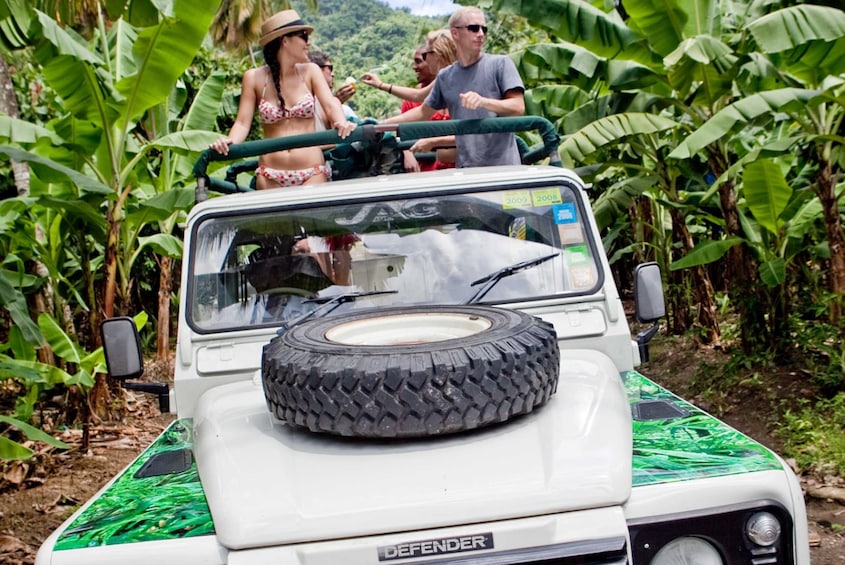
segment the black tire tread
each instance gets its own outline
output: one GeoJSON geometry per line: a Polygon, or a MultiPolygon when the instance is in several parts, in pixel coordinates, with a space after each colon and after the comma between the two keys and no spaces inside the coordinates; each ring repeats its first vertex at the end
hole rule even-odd
{"type": "MultiPolygon", "coordinates": [[[[461,338],[415,346],[399,346],[400,352],[381,346],[317,346],[302,337],[303,333],[316,334],[306,326],[317,323],[325,327],[343,317],[314,320],[295,327],[273,340],[264,348],[262,380],[268,407],[275,416],[291,425],[313,431],[353,437],[376,438],[425,437],[459,432],[499,423],[530,412],[547,402],[557,387],[560,357],[555,331],[551,324],[521,312],[507,311],[510,318],[515,314],[520,318],[519,329],[510,335],[500,336],[504,330],[481,332],[490,334],[491,340],[461,338]]],[[[494,307],[472,306],[483,315],[494,307]]],[[[401,309],[373,312],[374,317],[401,309]]],[[[469,307],[427,307],[451,310],[469,307]]]]}

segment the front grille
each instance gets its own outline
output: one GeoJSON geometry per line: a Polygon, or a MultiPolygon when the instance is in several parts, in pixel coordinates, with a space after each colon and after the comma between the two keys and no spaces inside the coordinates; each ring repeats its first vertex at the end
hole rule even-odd
{"type": "Polygon", "coordinates": [[[591,540],[566,543],[530,548],[500,551],[459,558],[427,561],[426,565],[434,564],[463,565],[621,565],[628,565],[626,540],[623,536],[609,539],[591,540]]]}

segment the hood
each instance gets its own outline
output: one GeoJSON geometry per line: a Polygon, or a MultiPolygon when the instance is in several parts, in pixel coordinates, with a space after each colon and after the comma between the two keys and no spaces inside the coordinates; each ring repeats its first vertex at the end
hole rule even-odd
{"type": "Polygon", "coordinates": [[[293,429],[270,416],[259,380],[216,387],[203,396],[195,413],[195,455],[219,541],[231,550],[474,523],[622,504],[631,490],[631,415],[620,377],[609,358],[595,352],[581,353],[563,350],[558,388],[548,403],[531,414],[475,432],[413,441],[368,441],[340,438],[293,429]]]}

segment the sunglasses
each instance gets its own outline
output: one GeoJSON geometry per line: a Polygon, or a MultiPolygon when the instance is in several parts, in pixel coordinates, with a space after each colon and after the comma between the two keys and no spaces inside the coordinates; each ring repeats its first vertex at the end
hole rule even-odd
{"type": "Polygon", "coordinates": [[[477,33],[481,30],[486,35],[488,31],[488,27],[485,25],[473,24],[468,25],[460,26],[452,26],[458,29],[466,29],[472,33],[477,33]]]}
{"type": "Polygon", "coordinates": [[[299,31],[288,34],[287,33],[287,37],[298,37],[302,39],[307,43],[309,40],[309,32],[304,30],[299,31]]]}
{"type": "Polygon", "coordinates": [[[421,53],[422,60],[425,61],[427,60],[427,56],[430,54],[435,53],[432,51],[425,51],[421,53]]]}
{"type": "Polygon", "coordinates": [[[323,64],[318,66],[321,68],[326,69],[327,69],[331,72],[333,72],[333,64],[323,64]]]}

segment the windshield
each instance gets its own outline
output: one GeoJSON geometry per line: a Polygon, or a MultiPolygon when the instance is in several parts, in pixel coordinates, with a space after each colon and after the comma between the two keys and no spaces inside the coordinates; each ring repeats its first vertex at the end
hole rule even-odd
{"type": "Polygon", "coordinates": [[[190,266],[188,315],[192,326],[201,333],[260,326],[275,326],[317,307],[316,301],[347,292],[391,291],[344,304],[339,310],[418,304],[457,304],[469,301],[479,288],[478,282],[504,268],[551,255],[555,256],[498,278],[483,296],[484,303],[501,303],[592,292],[601,282],[596,250],[573,187],[562,185],[394,199],[382,201],[356,201],[210,217],[197,224],[190,266]]]}

